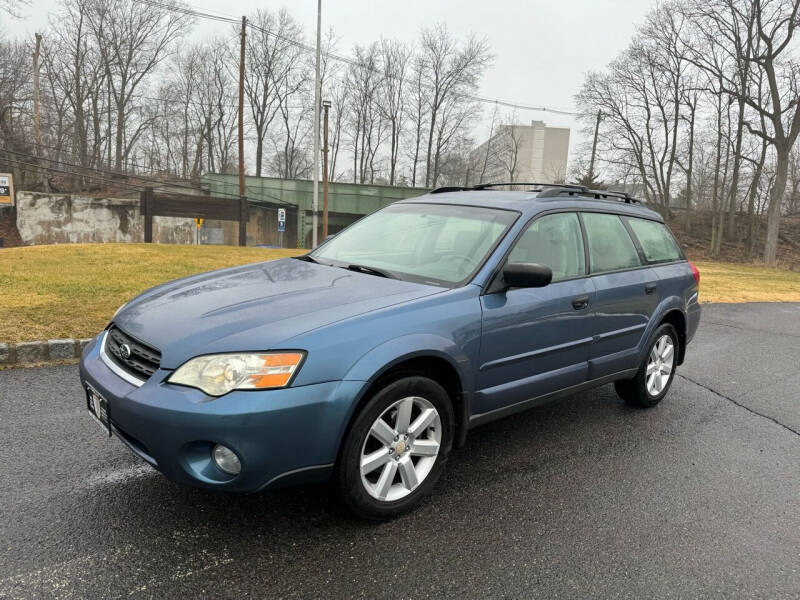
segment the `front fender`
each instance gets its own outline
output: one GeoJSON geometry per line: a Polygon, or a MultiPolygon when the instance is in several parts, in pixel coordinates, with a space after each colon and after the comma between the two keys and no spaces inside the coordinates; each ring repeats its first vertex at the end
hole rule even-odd
{"type": "Polygon", "coordinates": [[[468,427],[472,392],[474,388],[474,362],[461,347],[452,340],[440,335],[416,333],[393,339],[377,346],[361,357],[348,372],[344,379],[365,381],[358,396],[352,404],[348,422],[352,421],[353,413],[360,404],[372,384],[396,365],[411,359],[422,357],[434,357],[444,360],[453,367],[459,378],[462,391],[462,401],[456,413],[456,438],[453,445],[460,448],[464,443],[468,427]]]}
{"type": "Polygon", "coordinates": [[[461,347],[452,340],[439,335],[418,333],[402,336],[385,342],[373,348],[365,354],[350,368],[344,379],[366,381],[371,383],[378,379],[381,375],[396,365],[407,360],[423,356],[432,356],[443,359],[453,366],[460,378],[463,390],[472,391],[474,384],[474,378],[472,362],[461,347]]]}

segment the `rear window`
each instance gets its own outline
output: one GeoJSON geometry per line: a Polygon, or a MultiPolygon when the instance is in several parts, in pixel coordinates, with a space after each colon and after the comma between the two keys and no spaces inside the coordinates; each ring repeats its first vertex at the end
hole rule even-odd
{"type": "Polygon", "coordinates": [[[589,248],[590,260],[590,269],[592,273],[614,271],[638,267],[641,263],[635,246],[626,228],[619,217],[611,214],[593,213],[582,213],[589,248]]]}
{"type": "Polygon", "coordinates": [[[629,218],[628,222],[642,248],[648,262],[663,262],[679,260],[682,258],[680,249],[672,234],[663,223],[635,218],[629,218]]]}

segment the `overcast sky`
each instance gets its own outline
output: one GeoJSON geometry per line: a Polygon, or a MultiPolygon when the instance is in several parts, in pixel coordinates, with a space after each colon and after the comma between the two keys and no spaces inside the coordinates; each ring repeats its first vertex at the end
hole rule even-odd
{"type": "MultiPolygon", "coordinates": [[[[345,53],[356,43],[368,43],[383,36],[411,42],[416,39],[421,28],[436,22],[444,22],[455,36],[472,32],[487,38],[495,57],[481,84],[480,95],[530,105],[573,110],[573,97],[587,71],[602,68],[628,43],[635,27],[654,4],[654,0],[373,0],[323,0],[323,29],[333,26],[339,39],[339,53],[345,53]]],[[[286,7],[305,28],[309,40],[313,40],[316,17],[316,0],[231,0],[224,2],[209,0],[192,0],[189,4],[195,8],[237,16],[260,8],[274,10],[286,7]]],[[[56,0],[34,0],[25,10],[26,18],[20,22],[5,22],[4,27],[8,33],[30,33],[46,25],[49,13],[57,8],[56,0]]],[[[539,119],[551,126],[573,127],[572,146],[579,140],[573,118],[538,112],[519,113],[520,121],[539,119]]],[[[199,23],[192,35],[202,35],[221,25],[213,22],[199,23]]]]}

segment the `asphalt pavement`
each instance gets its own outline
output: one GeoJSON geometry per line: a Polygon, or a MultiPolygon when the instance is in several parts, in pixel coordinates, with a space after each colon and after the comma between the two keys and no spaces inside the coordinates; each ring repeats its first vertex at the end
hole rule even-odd
{"type": "Polygon", "coordinates": [[[304,487],[237,497],[173,485],[129,452],[118,440],[109,440],[87,414],[75,366],[0,371],[0,598],[179,598],[441,597],[576,598],[800,597],[800,304],[705,305],[701,327],[668,397],[652,411],[627,408],[607,385],[471,431],[466,447],[454,454],[432,497],[418,511],[385,524],[364,523],[350,516],[329,487],[304,487]]]}

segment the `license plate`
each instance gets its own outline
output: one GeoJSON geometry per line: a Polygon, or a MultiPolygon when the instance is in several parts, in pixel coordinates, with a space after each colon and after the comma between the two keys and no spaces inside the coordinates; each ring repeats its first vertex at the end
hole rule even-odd
{"type": "Polygon", "coordinates": [[[108,401],[102,395],[89,385],[86,386],[87,398],[87,408],[92,416],[110,437],[111,433],[108,401]]]}

